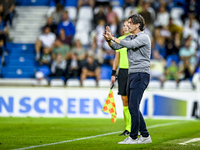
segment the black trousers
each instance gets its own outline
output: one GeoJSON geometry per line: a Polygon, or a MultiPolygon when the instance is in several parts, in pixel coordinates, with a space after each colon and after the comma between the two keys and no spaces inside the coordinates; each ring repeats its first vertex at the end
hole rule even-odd
{"type": "Polygon", "coordinates": [[[128,99],[129,109],[131,116],[131,122],[132,122],[131,126],[131,130],[130,137],[134,139],[136,139],[138,136],[138,131],[140,131],[142,136],[144,137],[148,137],[149,136],[144,119],[139,109],[139,107],[143,94],[149,83],[150,77],[150,75],[146,73],[142,72],[138,72],[136,73],[132,73],[128,75],[127,90],[127,95],[128,99]]]}

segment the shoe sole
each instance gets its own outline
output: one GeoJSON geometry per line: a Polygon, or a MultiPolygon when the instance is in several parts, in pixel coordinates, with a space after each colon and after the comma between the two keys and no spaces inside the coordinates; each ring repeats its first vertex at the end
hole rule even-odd
{"type": "Polygon", "coordinates": [[[144,141],[146,142],[137,143],[140,144],[148,144],[153,142],[151,141],[144,141]]]}
{"type": "Polygon", "coordinates": [[[117,143],[120,144],[125,144],[123,145],[128,144],[140,144],[138,143],[117,143]]]}

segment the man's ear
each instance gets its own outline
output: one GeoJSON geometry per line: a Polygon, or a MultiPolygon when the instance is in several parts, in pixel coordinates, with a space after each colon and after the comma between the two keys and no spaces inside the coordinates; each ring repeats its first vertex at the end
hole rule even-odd
{"type": "Polygon", "coordinates": [[[137,27],[139,28],[140,25],[139,22],[137,27]]]}

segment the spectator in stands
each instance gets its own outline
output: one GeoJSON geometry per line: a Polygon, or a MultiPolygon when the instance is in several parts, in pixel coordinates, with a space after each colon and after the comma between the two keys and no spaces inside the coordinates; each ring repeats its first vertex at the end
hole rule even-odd
{"type": "Polygon", "coordinates": [[[98,63],[94,60],[94,56],[90,55],[87,56],[87,61],[83,68],[82,67],[81,80],[81,87],[83,82],[87,77],[95,77],[96,81],[96,85],[98,86],[98,82],[100,79],[100,69],[98,63]]]}
{"type": "Polygon", "coordinates": [[[110,19],[110,29],[113,35],[116,37],[120,36],[120,26],[119,21],[117,17],[114,17],[110,19]]]}
{"type": "Polygon", "coordinates": [[[166,3],[167,11],[170,12],[172,8],[176,7],[177,6],[177,2],[179,1],[169,0],[167,0],[166,3]]]}
{"type": "Polygon", "coordinates": [[[116,12],[113,11],[111,5],[109,5],[105,8],[107,9],[106,20],[107,18],[107,23],[110,25],[112,23],[113,19],[116,19],[118,23],[118,17],[116,13],[116,12]]]}
{"type": "Polygon", "coordinates": [[[166,70],[165,72],[166,80],[176,80],[178,84],[178,70],[179,72],[178,67],[175,60],[172,60],[170,65],[166,70]]]}
{"type": "Polygon", "coordinates": [[[195,66],[195,70],[192,78],[192,84],[197,88],[198,85],[196,85],[200,83],[200,61],[199,61],[196,67],[195,66]]]}
{"type": "Polygon", "coordinates": [[[40,58],[40,54],[42,49],[44,48],[48,48],[49,53],[50,53],[53,47],[53,43],[55,42],[56,36],[55,34],[51,32],[51,30],[49,26],[45,26],[47,27],[44,27],[43,33],[39,36],[37,40],[35,45],[36,55],[36,60],[38,61],[40,58]]]}
{"type": "Polygon", "coordinates": [[[67,60],[67,64],[66,75],[66,79],[67,81],[70,77],[75,78],[80,77],[81,67],[80,61],[78,59],[77,54],[72,52],[70,56],[70,59],[67,60]]]}
{"type": "Polygon", "coordinates": [[[45,27],[48,26],[50,27],[51,31],[51,32],[56,34],[57,32],[57,25],[53,22],[52,17],[47,17],[46,25],[42,28],[43,31],[45,27]]]}
{"type": "Polygon", "coordinates": [[[113,66],[113,63],[115,55],[115,51],[112,50],[109,46],[106,41],[104,41],[102,49],[103,49],[103,57],[104,61],[103,64],[113,66]]]}
{"type": "Polygon", "coordinates": [[[66,64],[67,66],[66,62],[67,61],[63,58],[61,53],[59,53],[56,55],[56,59],[52,62],[51,67],[51,71],[52,75],[56,78],[64,77],[65,76],[66,64]]]}
{"type": "Polygon", "coordinates": [[[189,63],[194,67],[195,67],[197,63],[196,60],[196,56],[195,58],[196,54],[196,50],[192,47],[191,46],[190,39],[186,39],[186,40],[183,47],[180,49],[179,54],[181,60],[186,63],[187,66],[187,62],[184,60],[189,60],[189,63]]]}
{"type": "Polygon", "coordinates": [[[55,40],[54,47],[52,53],[52,59],[55,60],[56,59],[58,54],[61,54],[63,59],[65,60],[69,59],[70,55],[70,49],[68,45],[64,45],[58,38],[55,40]]]}
{"type": "Polygon", "coordinates": [[[65,11],[62,16],[62,21],[59,23],[57,31],[57,34],[59,34],[60,30],[63,29],[65,30],[65,33],[66,37],[73,37],[75,33],[75,27],[71,21],[69,20],[68,15],[68,11],[65,11]]]}
{"type": "Polygon", "coordinates": [[[149,13],[148,9],[150,5],[150,3],[148,2],[143,2],[142,7],[142,11],[139,13],[142,17],[143,15],[143,17],[145,21],[146,27],[147,27],[151,30],[149,31],[153,31],[153,23],[154,21],[152,17],[150,11],[149,13]]]}
{"type": "Polygon", "coordinates": [[[167,39],[166,42],[166,58],[170,55],[179,55],[179,51],[181,43],[180,38],[180,33],[179,32],[175,32],[172,36],[172,38],[167,39]]]}
{"type": "Polygon", "coordinates": [[[102,5],[102,6],[106,6],[110,4],[110,0],[95,0],[95,7],[102,5]]]}
{"type": "Polygon", "coordinates": [[[161,26],[165,27],[168,26],[169,22],[169,14],[166,10],[164,2],[160,7],[159,12],[157,14],[157,19],[155,21],[155,26],[161,26]]]}
{"type": "Polygon", "coordinates": [[[82,67],[84,65],[86,57],[86,51],[83,47],[80,40],[78,39],[76,39],[74,43],[74,47],[72,48],[72,52],[76,53],[78,57],[78,59],[81,63],[82,67]]]}
{"type": "Polygon", "coordinates": [[[137,13],[140,13],[142,10],[142,5],[144,1],[145,0],[139,0],[137,1],[136,2],[136,7],[137,5],[136,9],[137,13]]]}
{"type": "Polygon", "coordinates": [[[0,4],[0,16],[2,19],[3,21],[5,19],[5,15],[4,11],[3,4],[0,4]]]}
{"type": "Polygon", "coordinates": [[[104,41],[104,37],[102,37],[102,33],[104,32],[105,28],[105,24],[104,20],[99,20],[98,25],[97,25],[95,30],[96,32],[96,39],[97,45],[98,47],[102,47],[104,41]]]}
{"type": "Polygon", "coordinates": [[[165,66],[166,63],[164,58],[159,54],[159,51],[155,50],[154,49],[153,54],[151,61],[150,71],[150,75],[151,79],[157,79],[161,82],[162,86],[165,80],[164,72],[165,66]]]}
{"type": "Polygon", "coordinates": [[[158,50],[159,51],[159,55],[160,53],[164,59],[166,55],[165,40],[166,40],[165,35],[164,37],[161,33],[161,29],[163,28],[155,28],[154,31],[154,35],[152,44],[152,48],[155,50],[158,50]]]}
{"type": "Polygon", "coordinates": [[[93,16],[94,20],[93,18],[94,28],[95,28],[99,22],[100,20],[104,20],[105,23],[106,21],[106,15],[104,13],[104,8],[101,4],[99,7],[99,10],[97,14],[94,14],[94,18],[93,16]]]}
{"type": "Polygon", "coordinates": [[[151,7],[157,12],[158,12],[161,5],[161,1],[157,1],[151,0],[151,7]]]}
{"type": "Polygon", "coordinates": [[[124,3],[123,8],[125,9],[127,7],[131,7],[129,6],[134,7],[136,6],[136,1],[134,0],[125,0],[124,3]]]}
{"type": "Polygon", "coordinates": [[[83,6],[90,6],[93,10],[95,2],[94,0],[78,0],[78,9],[83,6]]]}
{"type": "Polygon", "coordinates": [[[65,31],[63,28],[62,29],[61,28],[58,36],[58,39],[64,44],[71,46],[72,46],[72,37],[70,36],[66,36],[65,31]]]}
{"type": "MultiPolygon", "coordinates": [[[[182,34],[183,30],[183,28],[178,26],[177,25],[173,23],[173,17],[172,19],[170,16],[169,21],[168,27],[167,27],[171,34],[172,35],[173,35],[178,32],[182,34]]],[[[180,38],[181,40],[181,35],[180,38]]]]}
{"type": "Polygon", "coordinates": [[[189,13],[188,16],[188,17],[185,22],[183,32],[183,37],[186,38],[190,35],[192,35],[193,39],[197,41],[198,41],[198,32],[200,28],[200,24],[199,23],[196,19],[194,14],[193,13],[189,13]]]}
{"type": "Polygon", "coordinates": [[[3,22],[1,15],[0,17],[0,39],[3,40],[4,47],[6,50],[6,41],[9,34],[9,30],[8,30],[7,26],[5,26],[4,20],[3,22]]]}
{"type": "Polygon", "coordinates": [[[200,10],[199,9],[200,5],[199,7],[199,1],[197,0],[186,0],[185,6],[186,12],[187,13],[193,13],[199,15],[200,10]]]}
{"type": "Polygon", "coordinates": [[[182,80],[191,80],[194,73],[195,67],[191,65],[189,59],[184,59],[184,63],[183,64],[179,66],[179,75],[180,73],[179,78],[182,80]]]}
{"type": "Polygon", "coordinates": [[[59,4],[64,6],[64,4],[65,0],[54,0],[56,5],[58,5],[59,4]]]}
{"type": "Polygon", "coordinates": [[[51,15],[54,23],[59,24],[61,21],[63,12],[64,12],[63,6],[59,4],[56,6],[56,11],[53,12],[52,15],[51,15]]]}
{"type": "Polygon", "coordinates": [[[3,46],[4,44],[3,39],[0,39],[0,55],[1,65],[0,66],[3,65],[4,61],[4,57],[3,53],[4,51],[3,50],[3,46]]]}
{"type": "Polygon", "coordinates": [[[49,68],[51,64],[51,56],[49,52],[48,48],[43,48],[43,52],[42,56],[40,60],[40,65],[42,66],[43,65],[47,65],[49,68]]]}
{"type": "Polygon", "coordinates": [[[94,55],[95,60],[99,63],[99,65],[103,64],[104,59],[103,58],[103,51],[101,46],[100,48],[97,44],[96,40],[94,39],[92,43],[91,49],[89,50],[88,49],[88,54],[89,52],[89,51],[93,51],[92,52],[94,55]]]}
{"type": "Polygon", "coordinates": [[[15,0],[0,0],[0,3],[3,4],[3,8],[5,16],[5,19],[6,25],[9,20],[10,26],[12,26],[13,12],[14,12],[15,4],[15,0]]]}
{"type": "Polygon", "coordinates": [[[189,35],[187,38],[188,41],[189,39],[190,43],[190,47],[191,47],[197,51],[198,51],[198,47],[199,49],[198,45],[199,46],[196,40],[193,39],[192,35],[189,35]]]}

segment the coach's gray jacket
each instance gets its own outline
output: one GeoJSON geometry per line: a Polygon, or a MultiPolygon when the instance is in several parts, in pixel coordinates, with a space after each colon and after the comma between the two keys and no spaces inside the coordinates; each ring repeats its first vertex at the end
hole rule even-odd
{"type": "Polygon", "coordinates": [[[150,64],[151,46],[151,41],[148,35],[143,32],[139,32],[139,33],[135,35],[135,37],[132,36],[134,35],[129,35],[122,40],[121,39],[120,44],[118,44],[114,42],[113,43],[111,47],[113,50],[117,50],[123,47],[125,47],[127,48],[127,52],[129,63],[129,75],[130,73],[139,72],[145,72],[149,74],[150,74],[150,64]]]}

